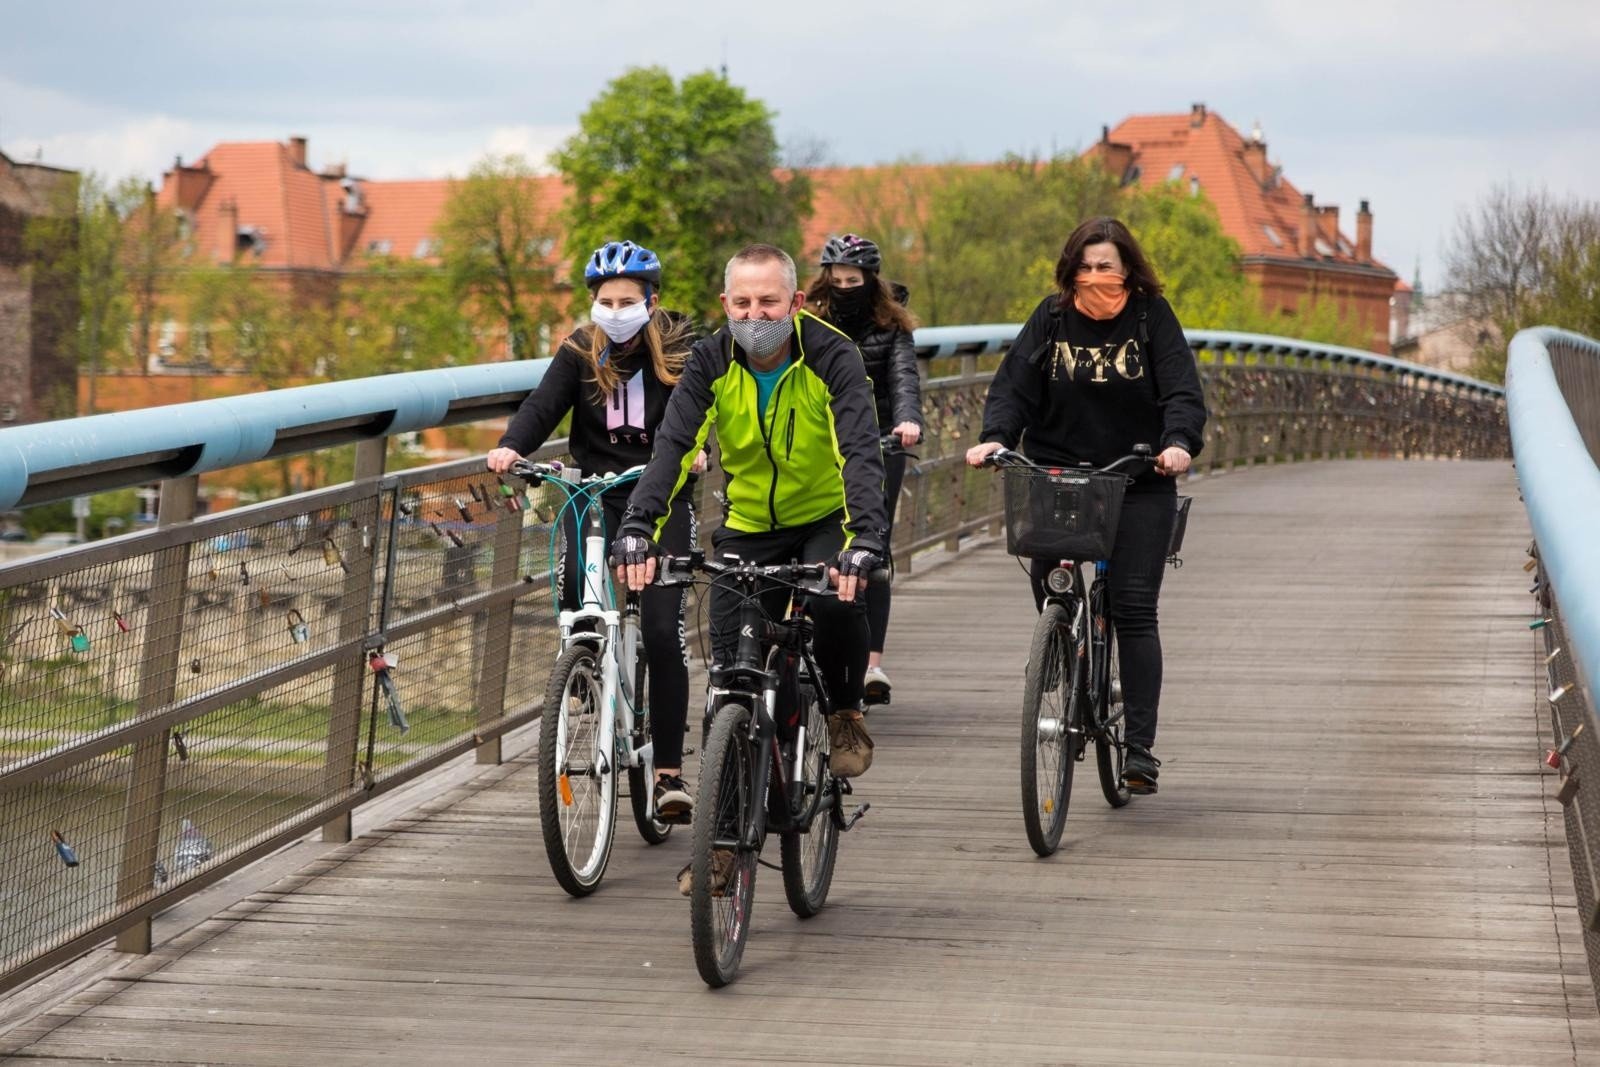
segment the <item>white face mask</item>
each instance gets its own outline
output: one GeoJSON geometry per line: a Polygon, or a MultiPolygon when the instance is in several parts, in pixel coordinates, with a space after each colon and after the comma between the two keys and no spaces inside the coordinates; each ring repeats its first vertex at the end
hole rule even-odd
{"type": "Polygon", "coordinates": [[[621,344],[635,336],[649,321],[650,311],[646,302],[631,304],[615,310],[602,306],[598,301],[591,306],[590,316],[592,321],[603,330],[613,343],[621,344]]]}

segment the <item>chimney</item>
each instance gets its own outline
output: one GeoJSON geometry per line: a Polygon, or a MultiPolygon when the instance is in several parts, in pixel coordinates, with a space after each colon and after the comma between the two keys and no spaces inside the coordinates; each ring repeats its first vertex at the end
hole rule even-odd
{"type": "Polygon", "coordinates": [[[288,150],[291,162],[300,169],[305,169],[307,165],[307,138],[303,136],[291,136],[288,143],[288,150]]]}
{"type": "Polygon", "coordinates": [[[1356,234],[1355,255],[1358,262],[1367,263],[1372,262],[1372,216],[1369,205],[1369,201],[1361,199],[1356,219],[1356,234]]]}
{"type": "Polygon", "coordinates": [[[1109,141],[1109,126],[1102,125],[1102,138],[1097,147],[1107,170],[1120,182],[1125,183],[1133,161],[1133,149],[1130,144],[1109,141]]]}
{"type": "Polygon", "coordinates": [[[1331,247],[1337,249],[1339,241],[1339,208],[1335,205],[1320,205],[1318,209],[1318,231],[1323,240],[1331,247]]]}
{"type": "Polygon", "coordinates": [[[339,222],[339,257],[341,262],[349,260],[355,249],[367,215],[367,209],[358,184],[354,179],[344,177],[340,183],[345,195],[341,207],[339,222]]]}
{"type": "Polygon", "coordinates": [[[1190,128],[1198,128],[1204,125],[1207,113],[1206,106],[1203,102],[1198,102],[1191,105],[1190,128]]]}
{"type": "Polygon", "coordinates": [[[170,173],[170,178],[174,184],[174,207],[193,213],[198,207],[212,183],[213,176],[206,161],[199,166],[186,166],[180,157],[175,158],[173,169],[170,173]]]}
{"type": "Polygon", "coordinates": [[[1271,170],[1267,162],[1266,144],[1258,119],[1251,129],[1249,138],[1243,146],[1243,160],[1249,172],[1259,185],[1265,188],[1270,184],[1271,170]]]}
{"type": "Polygon", "coordinates": [[[219,206],[220,219],[217,237],[217,262],[233,262],[237,252],[238,228],[238,211],[236,201],[229,199],[223,201],[219,206]]]}
{"type": "Polygon", "coordinates": [[[1300,229],[1298,236],[1298,253],[1303,258],[1309,258],[1313,256],[1317,224],[1317,211],[1312,193],[1306,192],[1303,197],[1302,215],[1300,229]]]}

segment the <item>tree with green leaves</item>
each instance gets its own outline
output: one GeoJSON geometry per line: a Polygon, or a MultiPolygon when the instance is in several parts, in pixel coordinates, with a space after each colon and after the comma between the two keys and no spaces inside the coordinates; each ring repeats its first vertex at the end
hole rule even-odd
{"type": "Polygon", "coordinates": [[[328,356],[322,369],[327,378],[346,379],[474,362],[479,358],[471,324],[447,274],[435,267],[389,256],[369,257],[360,267],[345,274],[329,318],[328,356]]]}
{"type": "Polygon", "coordinates": [[[504,329],[511,358],[530,358],[541,327],[551,327],[560,317],[553,253],[556,245],[555,222],[540,207],[539,180],[528,161],[520,155],[492,156],[474,166],[465,180],[453,183],[438,225],[441,258],[448,285],[469,316],[491,333],[504,329]]]}
{"type": "Polygon", "coordinates": [[[582,266],[594,249],[611,240],[631,239],[654,250],[665,262],[663,300],[670,306],[709,320],[717,315],[725,262],[744,245],[760,240],[793,250],[799,243],[801,219],[810,211],[810,183],[804,174],[782,169],[770,108],[714,72],[693,73],[677,83],[663,67],[633,68],[611,82],[580,117],[578,132],[551,158],[570,188],[566,210],[567,250],[574,263],[573,281],[582,295],[582,266]]]}

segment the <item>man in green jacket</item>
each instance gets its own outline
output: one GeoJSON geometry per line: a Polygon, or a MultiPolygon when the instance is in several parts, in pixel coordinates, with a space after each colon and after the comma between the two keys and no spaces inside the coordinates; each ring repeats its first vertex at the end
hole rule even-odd
{"type": "MultiPolygon", "coordinates": [[[[859,712],[869,639],[861,588],[883,557],[884,478],[873,392],[858,349],[846,335],[805,311],[792,258],[774,246],[756,243],[729,260],[721,299],[729,324],[694,345],[658,430],[651,460],[635,487],[611,553],[620,580],[637,591],[654,579],[657,536],[710,430],[715,427],[726,483],[726,517],[712,538],[715,554],[755,563],[832,562],[838,598],[813,598],[809,611],[816,620],[814,650],[836,713],[830,723],[830,766],[842,778],[862,774],[871,763],[872,746],[859,712]]],[[[738,592],[714,584],[710,606],[713,650],[718,662],[730,662],[737,648],[738,592]]]]}

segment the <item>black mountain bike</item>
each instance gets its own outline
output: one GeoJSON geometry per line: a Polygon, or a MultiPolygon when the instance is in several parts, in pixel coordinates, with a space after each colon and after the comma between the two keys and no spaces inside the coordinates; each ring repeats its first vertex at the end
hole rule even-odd
{"type": "Polygon", "coordinates": [[[742,593],[736,661],[711,669],[691,847],[691,925],[696,964],[703,981],[716,988],[730,983],[737,973],[750,927],[756,871],[768,830],[781,833],[781,868],[786,898],[792,911],[803,920],[817,914],[827,902],[840,833],[850,830],[871,806],[863,802],[847,814],[843,806],[851,791],[848,780],[833,776],[829,766],[828,717],[833,710],[812,651],[813,622],[793,595],[784,618],[773,622],[763,611],[759,594],[781,585],[805,596],[831,595],[826,564],[759,565],[735,560],[715,561],[696,551],[687,557],[662,557],[660,582],[667,584],[689,583],[697,572],[742,593]]]}
{"type": "Polygon", "coordinates": [[[1034,632],[1025,674],[1021,739],[1021,779],[1024,822],[1030,846],[1042,857],[1057,851],[1066,819],[1074,769],[1093,741],[1100,783],[1107,802],[1115,808],[1128,804],[1131,794],[1122,777],[1126,751],[1123,700],[1107,570],[1124,490],[1131,479],[1120,471],[1124,466],[1151,463],[1151,447],[1137,444],[1133,453],[1101,468],[1046,468],[1009,449],[1000,449],[985,462],[1005,471],[1008,550],[1018,556],[1059,560],[1046,578],[1046,599],[1034,632]]]}

